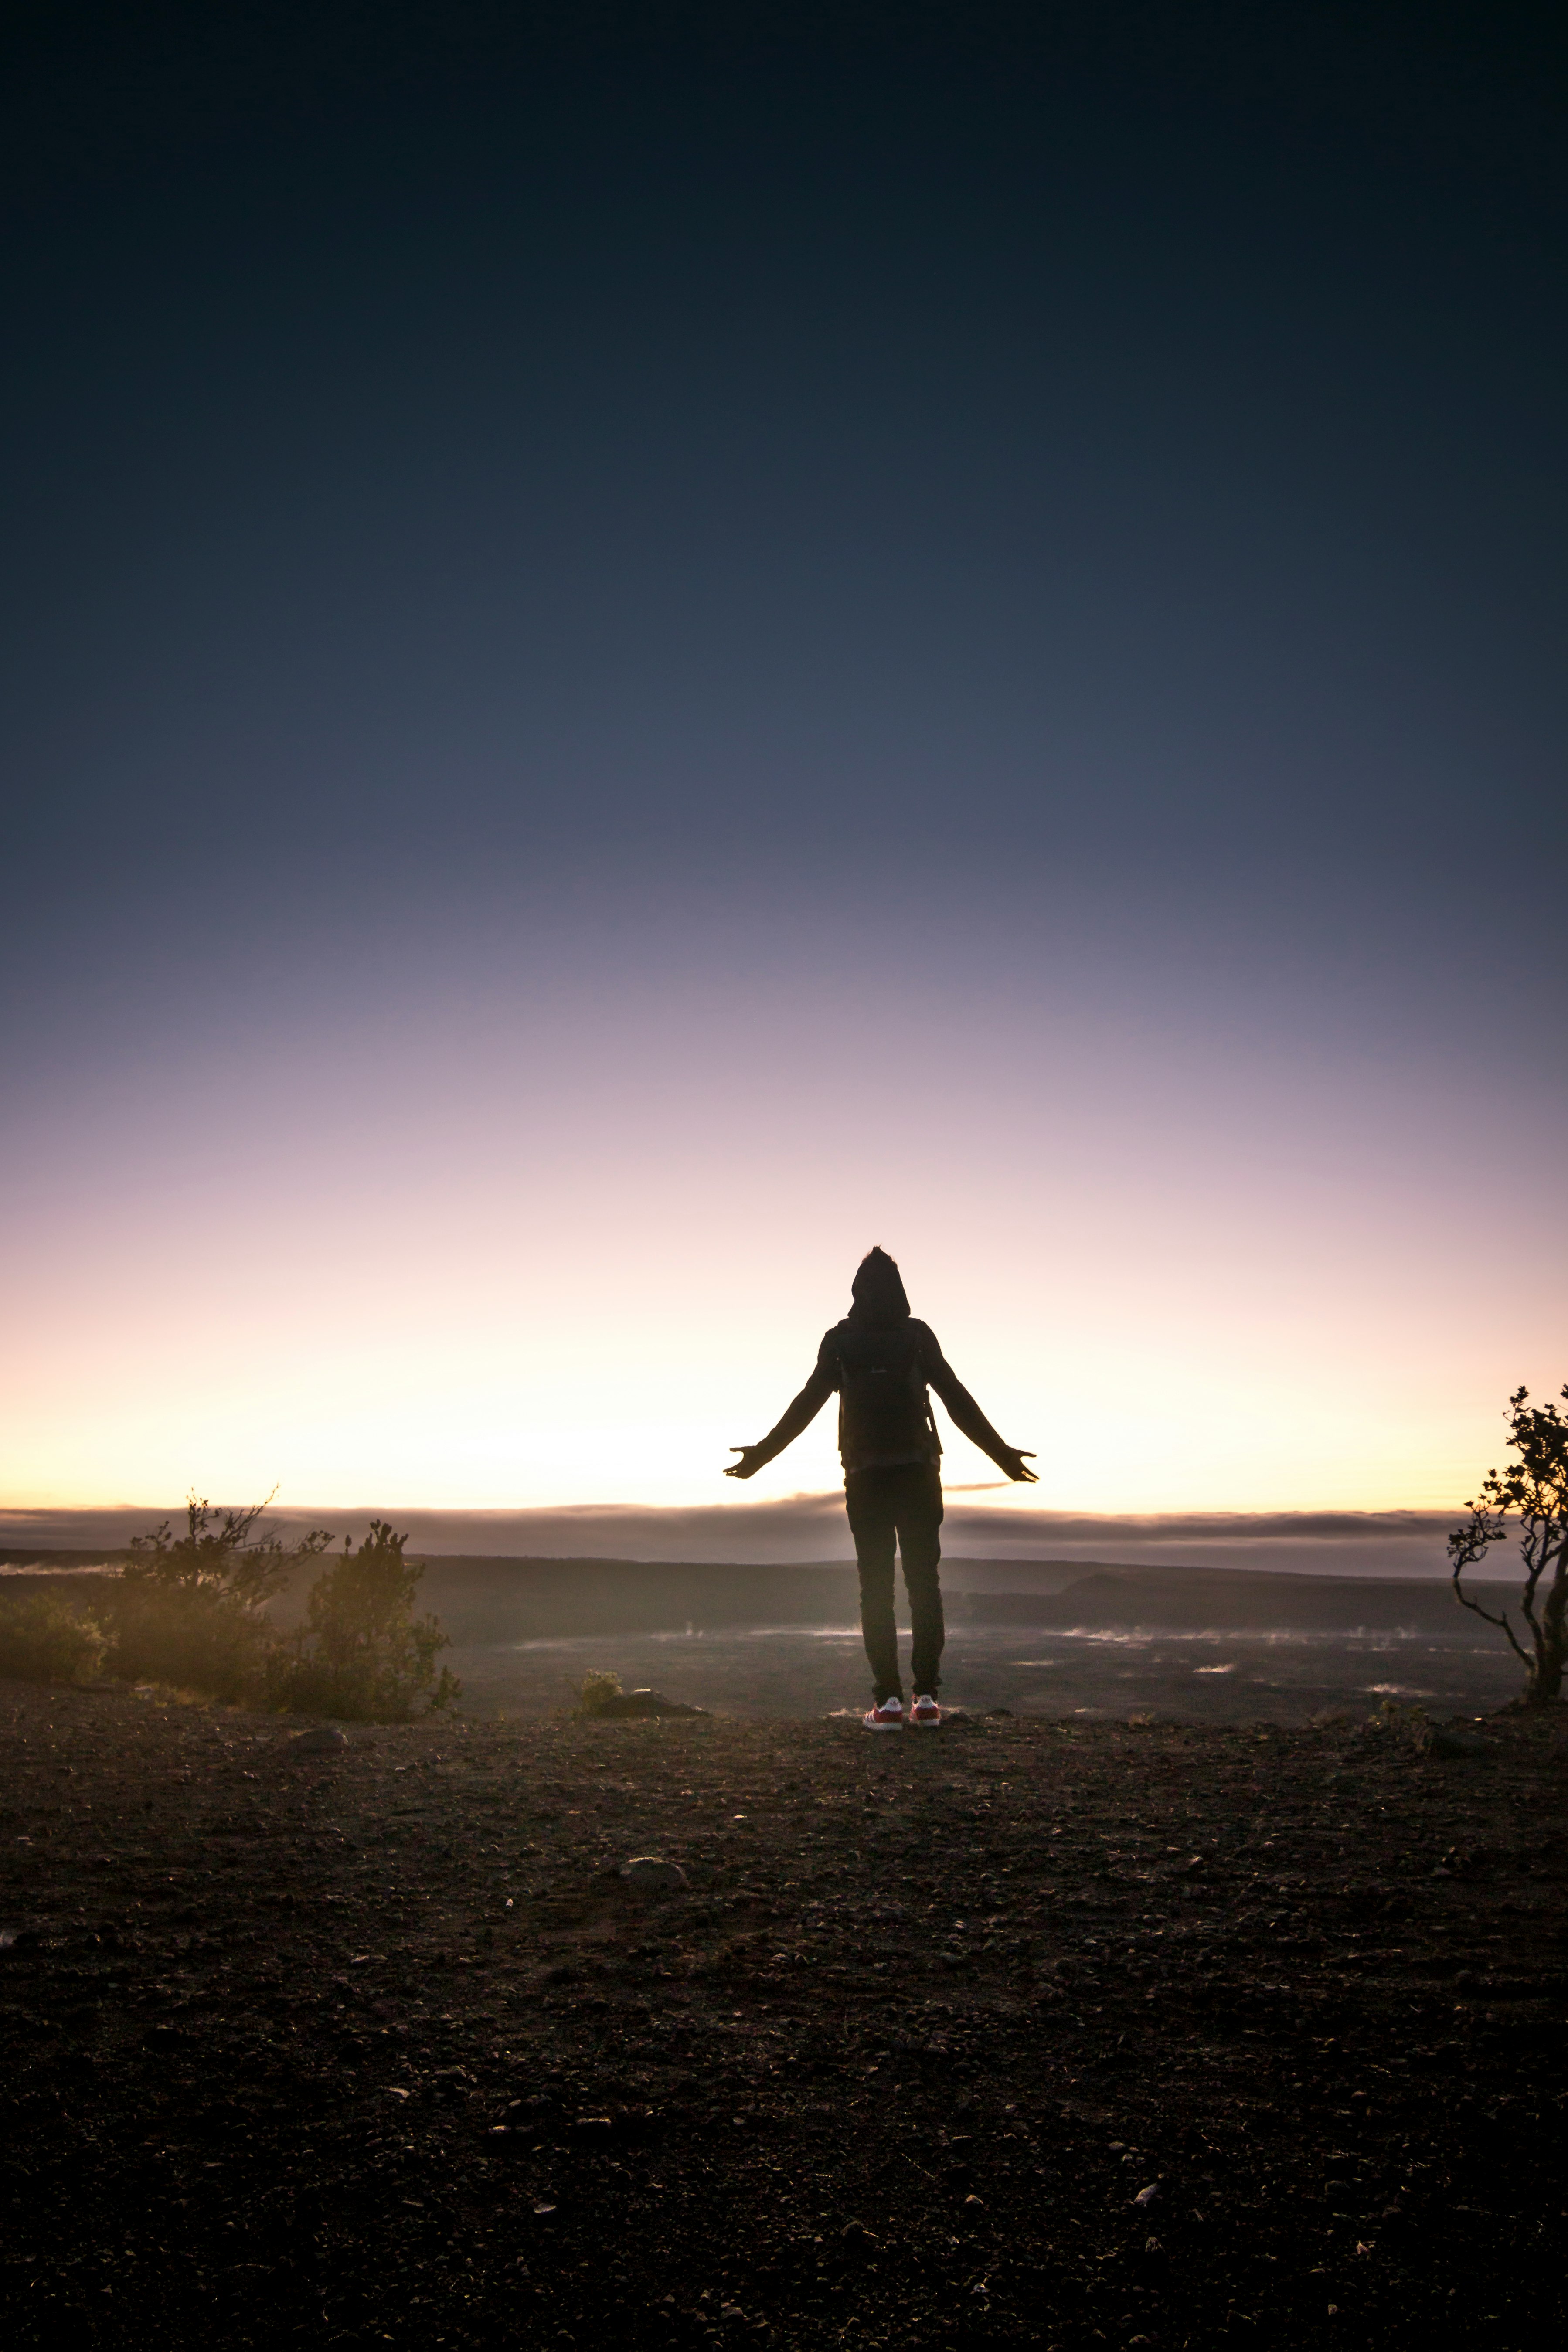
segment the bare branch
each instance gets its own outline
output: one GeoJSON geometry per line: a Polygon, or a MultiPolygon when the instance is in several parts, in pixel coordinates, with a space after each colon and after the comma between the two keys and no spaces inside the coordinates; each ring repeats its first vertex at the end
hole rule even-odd
{"type": "Polygon", "coordinates": [[[1459,1573],[1457,1570],[1453,1580],[1455,1595],[1460,1605],[1505,1633],[1512,1649],[1528,1669],[1533,1668],[1533,1662],[1530,1654],[1523,1649],[1516,1637],[1506,1613],[1495,1614],[1463,1592],[1459,1583],[1459,1573]]]}

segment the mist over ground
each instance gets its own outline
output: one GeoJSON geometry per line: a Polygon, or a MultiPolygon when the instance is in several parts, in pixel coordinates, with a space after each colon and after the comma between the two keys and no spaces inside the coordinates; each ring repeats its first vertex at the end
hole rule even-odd
{"type": "MultiPolygon", "coordinates": [[[[942,1565],[948,1637],[942,1696],[963,1709],[1085,1719],[1307,1723],[1322,1717],[1363,1718],[1391,1701],[1436,1716],[1484,1714],[1517,1696],[1520,1673],[1500,1633],[1458,1609],[1449,1580],[1430,1571],[1434,1536],[1334,1529],[1202,1547],[1194,1540],[1046,1558],[950,1555],[942,1565]],[[1397,1566],[1377,1574],[1376,1547],[1397,1566]]],[[[464,1715],[537,1721],[574,1709],[585,1675],[606,1672],[690,1707],[756,1720],[819,1717],[864,1704],[866,1682],[855,1565],[842,1557],[783,1560],[502,1554],[426,1552],[418,1605],[436,1613],[451,1643],[447,1661],[462,1678],[464,1715]]],[[[58,1591],[89,1608],[100,1581],[120,1572],[103,1543],[82,1549],[0,1546],[0,1585],[58,1591]]],[[[320,1563],[305,1560],[270,1606],[279,1625],[299,1624],[320,1563]]],[[[1517,1592],[1495,1572],[1469,1589],[1497,1613],[1517,1592]]],[[[616,1514],[584,1514],[590,1534],[617,1533],[616,1514]]],[[[523,1530],[548,1536],[568,1514],[523,1530]]]]}
{"type": "MultiPolygon", "coordinates": [[[[1517,1695],[1521,1675],[1501,1640],[1457,1627],[1449,1635],[1372,1630],[1360,1634],[1199,1633],[1181,1635],[1131,1630],[997,1627],[958,1622],[952,1630],[944,1663],[942,1702],[973,1713],[1125,1722],[1135,1717],[1194,1724],[1262,1722],[1300,1726],[1320,1718],[1358,1721],[1380,1715],[1387,1699],[1441,1718],[1488,1714],[1517,1695]]],[[[571,1707],[589,1671],[614,1671],[627,1689],[646,1688],[713,1713],[757,1721],[859,1714],[870,1696],[858,1627],[837,1625],[590,1637],[454,1649],[448,1657],[465,1683],[464,1715],[537,1720],[571,1707]]]]}

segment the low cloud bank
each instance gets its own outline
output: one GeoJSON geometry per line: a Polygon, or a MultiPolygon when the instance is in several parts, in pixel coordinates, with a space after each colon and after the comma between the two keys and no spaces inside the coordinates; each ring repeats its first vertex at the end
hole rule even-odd
{"type": "MultiPolygon", "coordinates": [[[[994,1561],[1053,1559],[1246,1568],[1309,1574],[1426,1577],[1446,1574],[1445,1538],[1458,1513],[1344,1511],[1120,1515],[989,1508],[950,1496],[944,1535],[946,1552],[994,1561]]],[[[409,1534],[411,1550],[428,1554],[563,1559],[588,1558],[769,1565],[843,1560],[850,1554],[841,1495],[836,1492],[763,1502],[680,1507],[587,1505],[519,1511],[404,1511],[392,1505],[341,1509],[279,1508],[271,1517],[283,1533],[318,1525],[359,1539],[372,1517],[385,1517],[409,1534]]],[[[0,1511],[0,1549],[116,1549],[164,1517],[180,1519],[182,1504],[161,1509],[0,1511]]]]}

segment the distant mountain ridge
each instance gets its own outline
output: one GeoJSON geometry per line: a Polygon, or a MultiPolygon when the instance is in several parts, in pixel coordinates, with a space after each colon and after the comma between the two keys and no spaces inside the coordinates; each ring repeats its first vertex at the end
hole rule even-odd
{"type": "MultiPolygon", "coordinates": [[[[982,1500],[959,1487],[948,1491],[944,1539],[949,1557],[965,1554],[996,1565],[1066,1561],[1084,1566],[1221,1564],[1257,1570],[1294,1569],[1324,1575],[1442,1577],[1446,1538],[1458,1510],[1203,1512],[1122,1515],[1049,1510],[982,1500]]],[[[424,1556],[538,1559],[590,1559],[721,1566],[740,1560],[768,1567],[840,1565],[848,1548],[841,1492],[686,1507],[589,1505],[507,1511],[289,1506],[268,1515],[285,1535],[318,1526],[362,1538],[373,1516],[387,1517],[424,1556]]],[[[167,1517],[179,1522],[184,1505],[89,1510],[0,1510],[0,1546],[98,1550],[100,1559],[167,1517]]]]}

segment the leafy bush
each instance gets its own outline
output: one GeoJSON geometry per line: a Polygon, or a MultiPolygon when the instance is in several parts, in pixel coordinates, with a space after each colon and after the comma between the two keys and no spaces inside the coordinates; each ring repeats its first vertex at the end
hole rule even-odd
{"type": "Polygon", "coordinates": [[[585,1675],[578,1689],[581,1712],[591,1716],[604,1713],[611,1702],[624,1696],[620,1675],[613,1671],[594,1670],[585,1675]]]}
{"type": "Polygon", "coordinates": [[[192,1495],[187,1501],[185,1535],[175,1538],[167,1520],[151,1536],[132,1538],[124,1583],[183,1592],[212,1591],[247,1610],[260,1610],[300,1563],[321,1553],[331,1538],[327,1531],[316,1529],[290,1546],[276,1536],[258,1536],[256,1530],[266,1503],[242,1509],[218,1509],[192,1495]]]}
{"type": "Polygon", "coordinates": [[[264,1505],[223,1510],[192,1496],[184,1532],[176,1536],[168,1522],[132,1544],[130,1560],[106,1605],[113,1628],[116,1672],[227,1700],[362,1719],[401,1720],[456,1700],[461,1686],[436,1660],[448,1641],[433,1616],[413,1617],[412,1601],[423,1570],[404,1561],[405,1538],[379,1520],[357,1553],[348,1542],[310,1591],[306,1624],[281,1637],[267,1615],[267,1603],[302,1563],[321,1557],[331,1538],[320,1529],[291,1544],[257,1531],[264,1505]]]}
{"type": "Polygon", "coordinates": [[[395,1535],[389,1523],[373,1519],[369,1535],[356,1552],[349,1542],[310,1590],[305,1625],[276,1645],[268,1665],[268,1692],[275,1706],[350,1719],[400,1720],[448,1706],[460,1696],[460,1683],[435,1661],[449,1641],[432,1614],[415,1619],[412,1603],[424,1570],[404,1560],[406,1535],[395,1535]]]}
{"type": "Polygon", "coordinates": [[[85,1682],[99,1675],[110,1642],[95,1620],[57,1594],[36,1594],[0,1602],[0,1675],[37,1681],[85,1682]]]}
{"type": "Polygon", "coordinates": [[[268,1693],[269,1660],[278,1640],[264,1606],[300,1563],[320,1555],[331,1538],[318,1529],[293,1545],[256,1531],[265,1503],[243,1509],[218,1509],[194,1496],[188,1501],[184,1534],[175,1537],[167,1520],[152,1535],[132,1539],[129,1562],[107,1607],[115,1634],[117,1673],[129,1678],[156,1680],[232,1702],[262,1701],[268,1693]]]}
{"type": "Polygon", "coordinates": [[[1378,1717],[1371,1719],[1378,1728],[1404,1737],[1418,1748],[1424,1745],[1430,1734],[1430,1719],[1426,1709],[1419,1701],[1405,1703],[1391,1696],[1384,1696],[1378,1717]]]}
{"type": "Polygon", "coordinates": [[[157,1681],[236,1704],[262,1701],[266,1695],[267,1660],[276,1637],[263,1614],[207,1586],[186,1589],[141,1585],[122,1581],[107,1606],[115,1638],[115,1671],[126,1679],[157,1681]]]}

